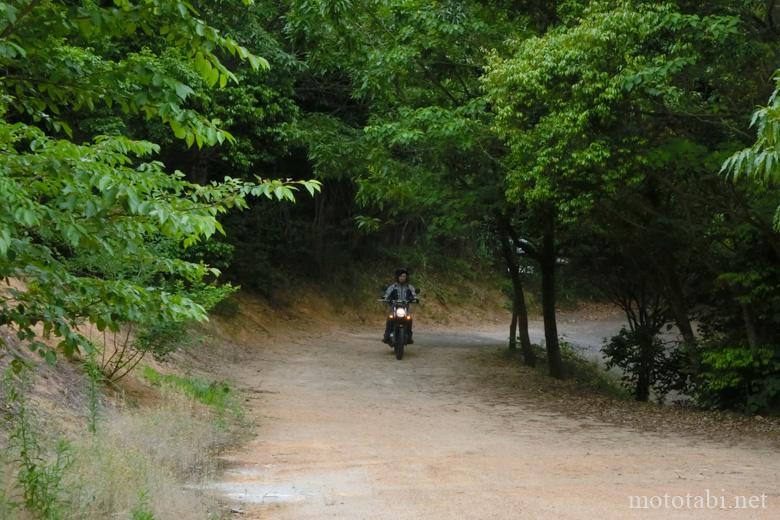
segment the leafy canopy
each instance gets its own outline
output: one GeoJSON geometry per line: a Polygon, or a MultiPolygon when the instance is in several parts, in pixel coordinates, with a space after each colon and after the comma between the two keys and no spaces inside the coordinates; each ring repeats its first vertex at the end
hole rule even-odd
{"type": "MultiPolygon", "coordinates": [[[[721,170],[731,177],[735,182],[744,177],[750,178],[759,184],[776,187],[780,182],[780,70],[774,75],[777,86],[770,98],[767,106],[761,108],[754,113],[750,124],[756,128],[757,136],[755,143],[751,146],[737,152],[725,161],[721,170]]],[[[774,218],[774,228],[780,232],[780,207],[777,207],[774,218]]]]}
{"type": "Polygon", "coordinates": [[[0,301],[0,324],[15,327],[19,336],[53,362],[57,345],[67,354],[91,345],[76,329],[86,321],[101,329],[118,330],[123,324],[206,319],[204,307],[187,296],[186,286],[219,274],[205,264],[186,261],[173,248],[159,247],[164,241],[185,248],[223,231],[216,217],[230,209],[246,207],[248,195],[295,201],[294,190],[303,186],[311,195],[320,188],[318,182],[241,181],[228,177],[222,182],[202,186],[187,182],[181,172],[170,173],[151,156],[159,151],[158,145],[120,135],[100,136],[80,144],[72,136],[85,133],[67,124],[64,115],[92,113],[99,106],[163,122],[189,145],[217,144],[232,138],[214,121],[185,106],[194,89],[171,63],[185,63],[210,86],[223,86],[237,78],[219,58],[230,54],[256,68],[267,67],[266,62],[201,20],[189,2],[115,0],[111,6],[34,0],[0,3],[0,66],[4,72],[0,86],[0,249],[0,278],[8,282],[0,301]],[[116,51],[129,40],[144,43],[130,54],[116,51]],[[54,344],[34,340],[41,329],[45,337],[56,336],[54,344]]]}
{"type": "Polygon", "coordinates": [[[508,198],[531,205],[554,205],[562,216],[571,216],[588,211],[600,190],[609,191],[617,184],[630,181],[647,164],[641,151],[653,145],[652,122],[656,111],[684,111],[697,103],[697,97],[680,79],[684,72],[698,63],[702,55],[701,49],[713,44],[722,44],[735,30],[737,21],[730,17],[685,15],[669,5],[626,2],[593,2],[571,26],[560,25],[541,36],[517,41],[513,55],[505,58],[494,52],[482,83],[496,115],[495,129],[509,147],[508,198]]]}

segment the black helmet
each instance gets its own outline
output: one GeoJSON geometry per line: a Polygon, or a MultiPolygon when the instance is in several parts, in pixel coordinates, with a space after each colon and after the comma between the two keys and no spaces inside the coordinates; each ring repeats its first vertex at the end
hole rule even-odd
{"type": "Polygon", "coordinates": [[[396,281],[400,276],[402,274],[409,274],[407,269],[404,267],[400,267],[395,270],[395,275],[396,281]]]}

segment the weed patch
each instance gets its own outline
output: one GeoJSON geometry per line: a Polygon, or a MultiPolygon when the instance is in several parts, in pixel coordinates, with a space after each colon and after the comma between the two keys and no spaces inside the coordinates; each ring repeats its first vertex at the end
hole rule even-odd
{"type": "Polygon", "coordinates": [[[195,377],[185,377],[173,374],[163,375],[151,367],[147,366],[142,369],[142,375],[144,379],[155,386],[168,387],[178,391],[200,403],[213,408],[218,414],[223,415],[227,412],[231,413],[234,417],[239,418],[243,415],[240,405],[235,393],[227,382],[221,381],[212,381],[195,377]]]}

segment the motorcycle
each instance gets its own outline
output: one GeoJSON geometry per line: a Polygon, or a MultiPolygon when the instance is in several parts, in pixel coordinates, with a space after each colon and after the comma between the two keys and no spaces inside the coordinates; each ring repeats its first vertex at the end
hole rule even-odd
{"type": "Polygon", "coordinates": [[[390,312],[388,319],[392,320],[392,326],[389,345],[394,349],[395,356],[397,360],[403,360],[404,350],[409,340],[409,331],[412,324],[411,303],[419,303],[419,299],[407,300],[389,300],[381,299],[377,301],[390,304],[390,312]]]}

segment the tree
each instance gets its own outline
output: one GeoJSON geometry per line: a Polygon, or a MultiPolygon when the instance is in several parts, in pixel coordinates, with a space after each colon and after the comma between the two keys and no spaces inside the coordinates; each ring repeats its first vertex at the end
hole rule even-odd
{"type": "Polygon", "coordinates": [[[500,214],[495,217],[498,228],[497,232],[499,239],[502,253],[511,282],[513,291],[512,300],[512,319],[510,324],[509,347],[513,351],[516,347],[516,335],[519,334],[524,363],[529,366],[535,366],[536,358],[530,340],[528,329],[528,314],[518,258],[518,250],[521,246],[520,242],[510,220],[504,215],[500,214]]]}
{"type": "MultiPolygon", "coordinates": [[[[306,83],[306,88],[319,88],[330,103],[319,103],[324,114],[317,115],[324,140],[313,147],[316,168],[323,164],[355,181],[359,227],[375,239],[366,245],[391,243],[390,251],[414,252],[423,264],[430,262],[445,266],[452,255],[469,256],[486,230],[499,245],[504,240],[495,216],[504,212],[502,146],[489,125],[491,116],[482,97],[478,79],[485,67],[485,48],[503,48],[506,34],[520,27],[543,25],[540,17],[546,3],[462,2],[427,3],[370,0],[343,2],[325,5],[304,1],[294,3],[287,19],[297,48],[306,48],[309,67],[320,75],[320,82],[306,83]],[[352,105],[342,99],[352,97],[352,105]]],[[[524,307],[522,279],[512,276],[515,309],[524,307]]],[[[530,353],[530,340],[526,346],[527,326],[521,326],[520,336],[525,350],[530,353]]],[[[505,255],[498,257],[509,273],[514,272],[505,255]]]]}
{"type": "MultiPolygon", "coordinates": [[[[760,185],[776,188],[780,180],[780,70],[774,75],[777,86],[769,100],[768,105],[754,112],[750,125],[756,127],[757,135],[755,143],[750,147],[737,152],[724,162],[721,171],[725,173],[736,182],[744,176],[749,178],[760,185]]],[[[780,232],[780,205],[774,215],[774,228],[780,232]]]]}
{"type": "MultiPolygon", "coordinates": [[[[56,349],[35,339],[41,326],[44,338],[57,337],[56,345],[69,355],[92,346],[77,330],[86,321],[115,332],[123,324],[155,321],[205,320],[205,309],[180,289],[219,273],[207,265],[183,260],[174,251],[157,247],[163,240],[186,248],[223,230],[216,218],[230,209],[246,207],[246,196],[257,196],[293,200],[296,186],[280,181],[241,181],[227,177],[224,182],[201,186],[187,182],[181,172],[166,173],[163,164],[149,157],[160,150],[155,144],[118,135],[101,136],[81,145],[69,137],[84,132],[66,123],[64,112],[89,114],[99,105],[163,122],[179,138],[197,147],[234,140],[230,134],[186,105],[194,89],[180,78],[174,64],[185,64],[208,85],[226,85],[237,78],[220,60],[218,53],[230,54],[258,69],[267,63],[201,20],[190,3],[117,0],[111,8],[89,3],[75,5],[51,1],[32,0],[0,3],[0,65],[5,72],[0,90],[0,211],[0,278],[10,283],[0,301],[0,323],[16,328],[19,336],[53,363],[56,349]],[[119,41],[131,38],[139,48],[128,54],[114,52],[119,41]],[[151,40],[156,44],[158,52],[138,43],[151,40]],[[133,273],[147,273],[143,284],[133,273]]],[[[319,184],[305,181],[300,184],[313,194],[319,184]]]]}
{"type": "Polygon", "coordinates": [[[517,41],[509,58],[494,52],[483,83],[496,116],[496,129],[508,147],[508,197],[520,204],[533,216],[540,239],[540,264],[543,280],[543,302],[546,344],[551,374],[561,378],[562,370],[555,318],[555,280],[556,262],[567,227],[588,217],[596,201],[619,186],[634,183],[641,179],[646,150],[661,142],[653,133],[653,109],[659,105],[678,110],[685,106],[690,96],[679,84],[680,76],[702,59],[701,47],[708,42],[722,42],[734,32],[735,19],[726,17],[701,17],[679,13],[668,5],[598,2],[579,10],[569,24],[555,27],[540,36],[517,41]],[[620,56],[614,53],[616,47],[622,49],[620,56]]]}

